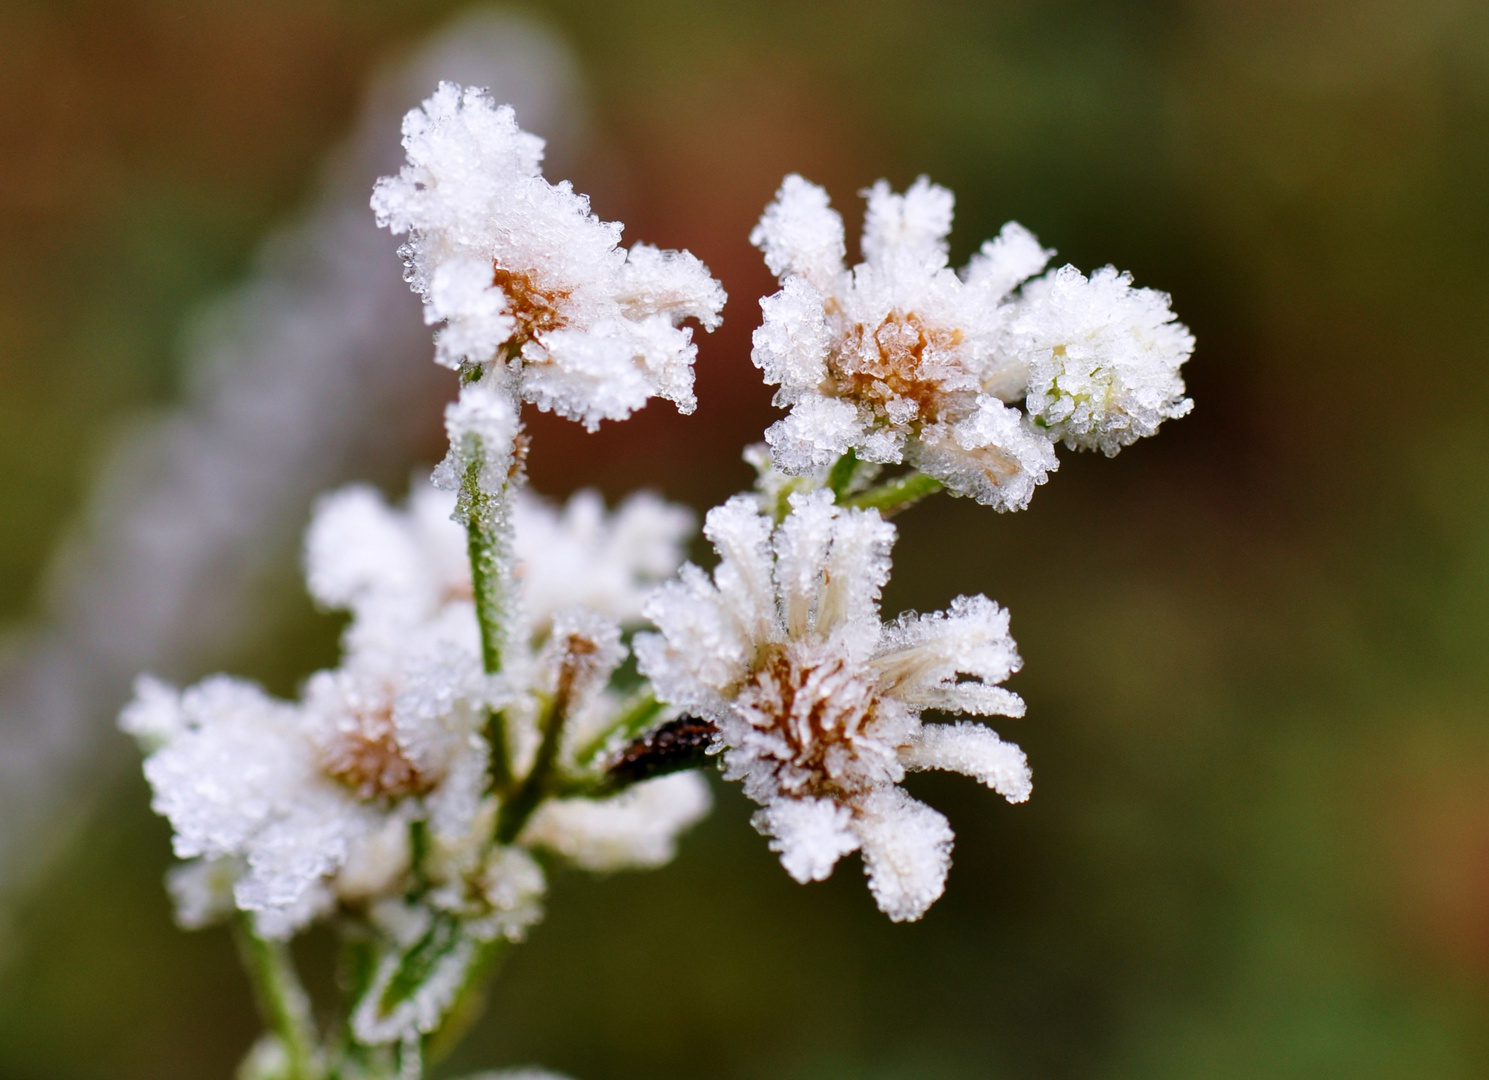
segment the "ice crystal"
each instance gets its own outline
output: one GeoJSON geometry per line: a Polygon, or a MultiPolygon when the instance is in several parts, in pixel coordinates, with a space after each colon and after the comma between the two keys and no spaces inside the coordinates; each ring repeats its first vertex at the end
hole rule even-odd
{"type": "Polygon", "coordinates": [[[380,180],[371,201],[380,224],[410,237],[403,250],[410,284],[424,298],[426,322],[445,324],[437,336],[437,359],[450,367],[505,362],[523,399],[594,428],[604,419],[624,419],[653,396],[666,397],[687,413],[694,407],[692,363],[697,349],[682,321],[693,318],[710,331],[718,325],[725,294],[698,259],[686,251],[664,251],[642,244],[620,249],[621,224],[601,222],[568,183],[551,184],[541,176],[542,140],[520,129],[510,106],[496,106],[483,91],[443,82],[435,94],[405,117],[403,131],[408,163],[398,175],[380,180]]]}
{"type": "Polygon", "coordinates": [[[907,769],[938,768],[970,774],[1016,803],[1030,795],[1029,773],[1022,752],[980,724],[923,724],[926,708],[980,715],[1022,715],[1023,701],[1000,685],[1020,664],[1004,611],[985,597],[959,597],[945,613],[904,616],[890,625],[881,623],[877,601],[887,579],[894,528],[872,511],[842,509],[820,491],[789,496],[791,513],[778,527],[746,497],[737,497],[709,513],[704,532],[721,557],[711,578],[692,565],[656,593],[646,609],[661,633],[637,636],[636,656],[661,699],[715,721],[728,779],[742,780],[746,794],[763,807],[754,820],[793,877],[801,881],[824,879],[840,856],[861,848],[874,897],[895,921],[917,919],[941,893],[949,864],[951,832],[943,817],[897,788],[907,769]]]}

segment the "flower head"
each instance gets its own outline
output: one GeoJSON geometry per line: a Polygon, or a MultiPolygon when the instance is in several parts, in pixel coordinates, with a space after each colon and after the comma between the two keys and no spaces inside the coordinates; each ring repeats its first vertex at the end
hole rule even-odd
{"type": "MultiPolygon", "coordinates": [[[[314,675],[300,704],[278,701],[246,682],[216,676],[184,691],[144,678],[120,723],[150,748],[145,767],[157,810],[172,822],[176,855],[232,867],[235,906],[256,914],[260,933],[287,937],[340,900],[354,903],[396,890],[409,866],[408,826],[414,820],[426,821],[433,836],[450,845],[463,842],[478,815],[486,767],[485,745],[473,737],[484,719],[487,689],[475,654],[437,635],[414,639],[403,653],[353,659],[343,668],[314,675]]],[[[205,921],[205,872],[181,880],[182,922],[205,921]]]]}
{"type": "Polygon", "coordinates": [[[944,818],[897,787],[908,770],[938,768],[971,774],[1012,801],[1027,799],[1031,785],[1023,753],[979,723],[923,724],[926,708],[980,715],[1022,715],[1023,701],[998,685],[1020,666],[1005,612],[984,597],[960,597],[946,613],[906,616],[887,626],[879,619],[878,598],[888,576],[894,529],[874,512],[836,508],[825,491],[790,496],[791,514],[777,527],[747,497],[738,497],[709,513],[704,531],[721,556],[711,578],[692,565],[658,591],[646,609],[661,634],[639,635],[635,645],[640,666],[663,700],[716,722],[727,778],[742,780],[746,794],[763,807],[754,820],[793,877],[801,881],[824,879],[840,856],[860,848],[878,906],[896,920],[917,919],[942,892],[953,836],[944,818]]]}
{"type": "Polygon", "coordinates": [[[1030,371],[1025,408],[1036,424],[1074,449],[1100,449],[1110,457],[1139,438],[1154,434],[1162,420],[1184,416],[1193,408],[1178,370],[1192,352],[1195,340],[1186,327],[1176,321],[1166,293],[1132,287],[1131,276],[1106,266],[1087,278],[1068,266],[1025,286],[1018,315],[1010,327],[1010,349],[1030,371]]]}
{"type": "Polygon", "coordinates": [[[694,408],[691,330],[678,325],[691,317],[710,330],[717,326],[726,295],[696,256],[640,244],[620,249],[621,224],[601,222],[568,183],[551,184],[540,174],[544,141],[520,129],[510,106],[497,107],[482,90],[442,82],[435,94],[405,117],[402,134],[409,162],[397,176],[380,179],[371,200],[380,225],[410,236],[403,250],[409,283],[424,298],[426,321],[446,324],[437,337],[437,360],[453,368],[505,360],[522,399],[595,428],[602,419],[624,419],[654,395],[673,400],[684,413],[694,408]]]}
{"type": "MultiPolygon", "coordinates": [[[[321,498],[306,537],[304,558],[309,591],[321,606],[353,614],[347,644],[395,640],[409,627],[427,622],[452,603],[470,601],[473,593],[465,533],[453,519],[457,501],[453,494],[419,481],[412,486],[404,509],[391,508],[377,489],[355,484],[321,498]]],[[[609,512],[597,492],[582,489],[559,507],[524,488],[515,495],[512,508],[514,577],[517,582],[517,616],[530,637],[544,638],[557,612],[577,605],[631,627],[640,622],[644,597],[683,562],[683,545],[696,526],[691,511],[646,492],[635,493],[609,512]]]]}
{"type": "Polygon", "coordinates": [[[947,238],[952,218],[953,194],[921,177],[904,195],[893,194],[883,180],[870,189],[862,245],[865,261],[849,271],[844,268],[843,224],[821,188],[789,175],[751,237],[782,282],[781,291],[763,300],[764,322],[755,334],[753,360],[779,388],[775,402],[792,412],[766,432],[779,468],[797,474],[826,465],[851,448],[867,462],[910,462],[953,490],[1002,509],[1021,509],[1057,464],[1049,438],[1006,404],[1022,395],[1021,375],[1005,363],[998,348],[1011,312],[1003,301],[1021,281],[1042,269],[1050,254],[1024,229],[1013,222],[972,261],[963,280],[947,266],[947,238]]]}
{"type": "Polygon", "coordinates": [[[824,467],[851,448],[862,461],[907,462],[959,493],[1002,510],[1022,509],[1057,464],[1053,443],[1114,452],[1189,408],[1178,373],[1194,340],[1174,318],[1164,294],[1131,288],[1130,278],[1107,268],[1087,279],[1068,266],[1031,282],[1054,254],[1012,221],[957,274],[946,265],[954,196],[923,177],[898,196],[882,180],[869,190],[860,265],[845,270],[843,224],[822,189],[794,175],[788,177],[751,236],[783,287],[762,301],[764,319],[754,338],[753,361],[778,388],[775,403],[792,411],[766,433],[778,469],[798,476],[824,467]]]}
{"type": "MultiPolygon", "coordinates": [[[[608,514],[596,495],[581,492],[560,510],[529,494],[518,498],[514,515],[518,592],[509,660],[498,677],[484,675],[468,563],[454,495],[420,483],[403,509],[393,509],[370,487],[354,486],[327,496],[317,506],[305,548],[308,586],[321,605],[351,612],[342,666],[312,675],[299,702],[278,701],[250,683],[216,677],[183,691],[144,678],[120,724],[144,744],[155,807],[173,823],[176,854],[193,861],[172,876],[182,925],[202,925],[231,905],[254,913],[261,933],[287,937],[339,902],[373,904],[402,893],[411,865],[410,825],[421,822],[430,904],[504,936],[519,936],[540,913],[541,873],[510,898],[511,869],[536,865],[518,848],[490,847],[497,807],[488,791],[490,750],[484,737],[490,708],[504,710],[510,761],[519,780],[533,766],[544,709],[563,709],[566,733],[555,760],[570,776],[583,773],[624,704],[607,683],[626,654],[621,625],[638,623],[643,595],[680,563],[692,515],[651,495],[636,496],[608,514]]],[[[548,800],[540,806],[520,844],[548,848],[592,869],[656,865],[671,858],[676,836],[709,809],[708,790],[699,776],[651,780],[613,798],[548,800]]]]}

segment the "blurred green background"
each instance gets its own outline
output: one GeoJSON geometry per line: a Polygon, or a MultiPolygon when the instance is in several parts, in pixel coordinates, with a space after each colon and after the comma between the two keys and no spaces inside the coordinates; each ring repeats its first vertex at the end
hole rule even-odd
{"type": "MultiPolygon", "coordinates": [[[[1014,217],[1083,269],[1111,261],[1169,292],[1200,343],[1187,374],[1196,412],[1114,460],[1069,455],[1026,513],[1003,517],[945,498],[904,515],[887,610],[939,607],[959,592],[985,591],[1012,608],[1029,716],[1003,728],[1030,752],[1037,794],[1017,808],[956,777],[914,778],[910,788],[947,813],[959,835],[949,892],[921,924],[894,927],[876,912],[853,862],[824,885],[794,886],[747,824],[748,807],[733,787],[667,870],[605,879],[560,875],[547,920],[507,966],[486,1017],[446,1072],[536,1061],[587,1080],[859,1080],[1482,1077],[1489,1072],[1489,8],[1464,0],[1009,0],[995,4],[563,2],[531,7],[577,51],[600,145],[574,176],[628,235],[698,252],[730,289],[725,330],[701,343],[698,414],[680,419],[660,407],[593,437],[545,418],[536,425],[535,484],[553,494],[596,483],[611,497],[645,484],[704,508],[748,482],[736,453],[772,415],[747,351],[767,277],[745,236],[786,170],[824,182],[855,229],[860,186],[927,173],[957,192],[956,261],[1014,217]]],[[[369,72],[457,11],[447,2],[8,0],[0,12],[0,275],[0,617],[17,626],[38,610],[38,574],[84,498],[102,441],[130,415],[177,400],[184,379],[177,336],[193,310],[244,276],[261,236],[305,199],[324,153],[348,130],[369,72]]],[[[17,947],[0,974],[0,1078],[227,1077],[257,1028],[226,934],[175,931],[161,884],[169,837],[132,770],[16,913],[17,947]]],[[[272,633],[224,662],[283,691],[334,656],[335,627],[287,595],[272,633]]]]}

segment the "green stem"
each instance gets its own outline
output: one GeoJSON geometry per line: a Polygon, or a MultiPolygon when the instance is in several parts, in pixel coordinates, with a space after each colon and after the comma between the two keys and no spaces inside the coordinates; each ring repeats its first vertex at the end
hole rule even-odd
{"type": "Polygon", "coordinates": [[[607,728],[581,747],[574,755],[574,759],[580,766],[587,766],[611,741],[623,735],[624,741],[630,741],[651,725],[664,709],[663,704],[657,700],[649,685],[637,691],[624,703],[616,717],[607,728]]]}
{"type": "Polygon", "coordinates": [[[843,505],[861,509],[877,509],[884,518],[888,518],[943,488],[942,482],[918,471],[913,471],[848,499],[843,505]]]}
{"type": "Polygon", "coordinates": [[[286,1053],[289,1080],[315,1080],[319,1075],[317,1041],[311,1016],[310,1001],[298,978],[286,943],[264,939],[255,933],[251,924],[251,916],[245,913],[238,918],[236,935],[244,965],[250,975],[261,1012],[268,1027],[278,1038],[286,1053]]]}
{"type": "Polygon", "coordinates": [[[501,667],[501,633],[506,595],[504,576],[502,570],[509,545],[505,532],[505,490],[490,493],[482,488],[480,481],[484,463],[480,449],[466,468],[462,483],[467,523],[467,550],[471,568],[473,593],[480,629],[483,666],[488,673],[497,673],[501,667]]]}
{"type": "MultiPolygon", "coordinates": [[[[506,505],[510,492],[510,484],[504,484],[496,491],[486,491],[481,484],[485,450],[478,447],[462,478],[462,500],[467,532],[467,551],[470,564],[474,602],[479,625],[483,668],[489,674],[497,674],[502,668],[503,629],[509,600],[506,567],[511,560],[506,505]]],[[[486,735],[490,746],[492,786],[499,792],[505,792],[511,785],[511,766],[504,717],[500,710],[490,710],[486,735]]]]}
{"type": "Polygon", "coordinates": [[[504,802],[499,811],[496,838],[500,844],[512,844],[545,794],[550,773],[560,745],[568,707],[566,696],[561,692],[556,694],[545,713],[542,738],[529,773],[512,796],[504,802]]]}
{"type": "Polygon", "coordinates": [[[842,503],[853,482],[859,463],[855,452],[850,449],[833,464],[826,477],[826,485],[833,493],[835,501],[842,503]]]}

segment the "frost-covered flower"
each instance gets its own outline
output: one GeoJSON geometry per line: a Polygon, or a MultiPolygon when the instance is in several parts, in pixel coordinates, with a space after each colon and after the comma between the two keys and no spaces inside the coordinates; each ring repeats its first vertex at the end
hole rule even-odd
{"type": "Polygon", "coordinates": [[[608,513],[598,492],[581,489],[559,508],[524,489],[513,506],[513,555],[526,619],[539,626],[548,625],[557,611],[576,605],[607,616],[628,627],[640,622],[643,602],[656,584],[673,573],[683,561],[685,544],[697,528],[694,512],[646,492],[634,493],[608,513]]]}
{"type": "Polygon", "coordinates": [[[1030,778],[1023,752],[978,723],[923,724],[926,708],[980,715],[1022,715],[1023,702],[999,684],[1020,665],[1005,612],[985,597],[959,597],[944,614],[908,615],[884,626],[877,611],[895,532],[876,512],[838,508],[825,491],[790,495],[791,513],[779,527],[743,495],[709,512],[704,530],[722,559],[711,578],[690,564],[646,606],[661,634],[637,635],[635,651],[659,698],[717,723],[727,778],[743,780],[745,793],[763,807],[753,819],[798,881],[823,880],[840,857],[860,848],[878,906],[897,921],[917,919],[943,891],[953,835],[943,816],[907,795],[898,785],[908,770],[947,769],[973,776],[1016,803],[1029,797],[1030,778]]]}
{"type": "Polygon", "coordinates": [[[694,255],[640,244],[619,249],[622,225],[600,221],[566,181],[553,186],[541,174],[543,140],[520,129],[510,106],[497,107],[483,91],[442,82],[435,94],[405,117],[402,134],[409,162],[397,176],[380,179],[371,199],[379,224],[410,237],[403,250],[411,285],[424,298],[426,322],[446,324],[437,337],[437,359],[450,367],[507,360],[522,399],[595,428],[601,419],[623,419],[655,395],[674,401],[684,413],[694,408],[692,363],[697,349],[682,321],[691,317],[711,331],[718,325],[726,294],[694,255]]]}
{"type": "MultiPolygon", "coordinates": [[[[306,537],[305,560],[308,588],[318,603],[328,609],[352,612],[349,646],[399,639],[405,629],[427,622],[449,603],[471,600],[472,590],[466,534],[453,520],[457,497],[420,481],[412,485],[405,509],[393,509],[375,488],[355,484],[321,498],[306,537]]],[[[633,494],[609,512],[597,492],[582,489],[560,507],[522,488],[512,503],[513,578],[517,583],[517,617],[530,637],[545,638],[556,612],[576,605],[630,627],[640,623],[642,603],[655,585],[676,570],[684,558],[684,544],[695,528],[693,512],[646,492],[633,494]]]]}
{"type": "Polygon", "coordinates": [[[900,196],[881,181],[869,190],[862,245],[864,262],[847,271],[843,224],[822,189],[792,174],[751,235],[783,287],[762,301],[764,320],[754,337],[753,360],[778,388],[775,403],[792,411],[766,433],[778,468],[798,476],[824,467],[851,448],[865,462],[907,462],[959,493],[1002,510],[1021,509],[1057,466],[1053,442],[1114,450],[1189,408],[1177,370],[1192,349],[1192,338],[1172,317],[1165,294],[1130,289],[1130,279],[1104,269],[1088,280],[1068,266],[1022,287],[1054,254],[1012,221],[957,274],[947,266],[953,195],[922,177],[900,196]],[[1028,395],[1027,415],[1016,406],[1028,395]]]}
{"type": "MultiPolygon", "coordinates": [[[[583,490],[558,507],[523,489],[512,504],[515,597],[500,682],[506,747],[515,776],[527,775],[540,748],[543,723],[555,708],[563,709],[564,730],[554,764],[575,776],[592,767],[626,701],[607,684],[626,654],[621,632],[640,623],[645,596],[683,562],[683,543],[694,527],[692,512],[647,493],[634,494],[609,513],[597,493],[583,490]]],[[[394,509],[372,488],[356,485],[322,498],[306,540],[306,567],[312,593],[322,605],[353,612],[346,639],[352,652],[377,654],[416,628],[440,625],[464,628],[466,648],[477,648],[464,532],[453,520],[455,496],[419,482],[411,490],[406,509],[394,509]]],[[[654,866],[671,859],[676,836],[703,816],[711,805],[706,783],[696,774],[650,781],[607,799],[570,798],[541,805],[521,842],[552,850],[591,870],[654,866]]]]}
{"type": "Polygon", "coordinates": [[[277,701],[252,684],[218,676],[180,692],[154,679],[142,679],[120,725],[148,748],[145,772],[154,792],[154,807],[173,824],[175,852],[181,858],[207,860],[194,875],[178,876],[176,891],[182,923],[199,925],[220,908],[209,889],[231,871],[235,906],[255,913],[262,934],[287,937],[340,900],[357,903],[396,890],[410,865],[409,824],[421,819],[437,841],[461,843],[479,814],[487,754],[477,735],[486,714],[488,687],[473,650],[438,632],[411,641],[404,653],[352,658],[345,667],[313,676],[300,703],[277,701]]]}
{"type": "Polygon", "coordinates": [[[449,603],[473,599],[465,532],[452,521],[456,496],[421,482],[412,485],[404,511],[394,511],[376,489],[358,483],[325,495],[317,503],[305,540],[304,557],[307,587],[314,600],[325,609],[347,611],[353,616],[345,642],[351,649],[394,643],[409,629],[432,619],[449,603]]]}
{"type": "Polygon", "coordinates": [[[1018,314],[1010,329],[1008,349],[1030,372],[1025,406],[1036,424],[1073,449],[1101,449],[1108,457],[1140,438],[1154,434],[1162,420],[1181,417],[1193,409],[1178,370],[1194,350],[1194,337],[1183,324],[1176,322],[1166,293],[1132,287],[1130,275],[1105,266],[1087,278],[1068,265],[1024,287],[1018,314]]]}
{"type": "Polygon", "coordinates": [[[792,410],[766,433],[779,468],[797,475],[825,465],[852,448],[862,460],[887,463],[906,460],[957,492],[1002,509],[1021,509],[1057,463],[1049,438],[1008,405],[1023,394],[1023,378],[1003,362],[998,348],[1011,312],[1005,301],[1017,284],[1043,268],[1050,255],[1027,230],[1012,222],[972,260],[963,279],[947,266],[947,238],[952,218],[953,194],[921,177],[904,195],[895,195],[882,180],[869,191],[862,246],[865,261],[849,271],[844,268],[844,229],[824,190],[794,175],[788,177],[751,237],[783,284],[779,292],[763,300],[764,324],[755,332],[753,360],[779,388],[775,402],[792,410]]]}

